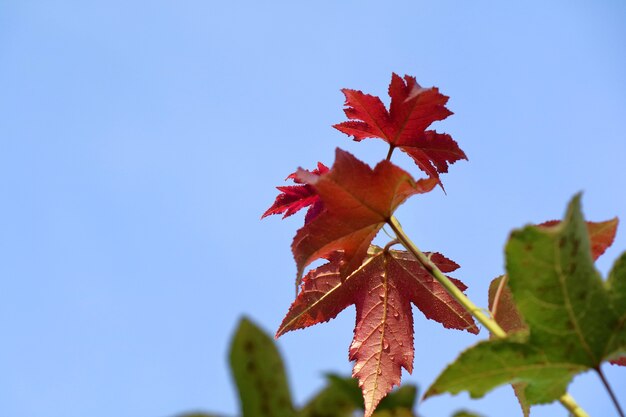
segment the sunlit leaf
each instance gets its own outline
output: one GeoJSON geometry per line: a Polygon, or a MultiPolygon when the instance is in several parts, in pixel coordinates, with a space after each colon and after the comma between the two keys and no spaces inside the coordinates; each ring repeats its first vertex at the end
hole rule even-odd
{"type": "Polygon", "coordinates": [[[513,333],[505,339],[482,342],[462,353],[458,359],[445,370],[428,390],[426,397],[445,392],[455,393],[466,390],[474,397],[480,397],[496,386],[507,383],[526,383],[523,392],[529,405],[551,402],[563,395],[573,376],[586,370],[598,368],[603,361],[616,358],[626,352],[626,339],[624,325],[626,318],[626,270],[624,256],[618,260],[607,282],[603,281],[594,266],[588,230],[580,208],[580,195],[572,200],[563,222],[553,226],[529,226],[513,232],[506,249],[509,288],[519,312],[529,331],[513,333]]]}
{"type": "MultiPolygon", "coordinates": [[[[302,328],[330,320],[347,307],[354,304],[357,312],[355,334],[350,350],[350,359],[356,361],[352,375],[358,378],[365,402],[366,416],[370,416],[382,398],[396,385],[400,384],[401,368],[412,371],[414,351],[413,344],[413,320],[411,304],[416,305],[427,318],[440,322],[446,328],[464,329],[474,333],[479,332],[472,318],[422,266],[405,251],[386,251],[373,247],[363,265],[346,278],[342,278],[341,269],[343,254],[337,251],[329,258],[329,262],[309,272],[303,282],[302,289],[286,315],[277,333],[277,337],[288,331],[302,328]]],[[[436,253],[428,256],[444,272],[450,272],[458,268],[457,264],[436,253]]],[[[466,287],[460,281],[452,280],[463,291],[466,287]]]]}

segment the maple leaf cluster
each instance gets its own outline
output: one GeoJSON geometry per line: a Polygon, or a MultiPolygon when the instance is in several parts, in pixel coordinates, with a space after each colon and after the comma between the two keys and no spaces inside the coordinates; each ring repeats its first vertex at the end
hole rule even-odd
{"type": "MultiPolygon", "coordinates": [[[[350,305],[355,305],[357,314],[354,338],[350,348],[350,359],[355,361],[353,376],[358,377],[365,401],[365,416],[369,417],[383,397],[400,381],[402,368],[412,372],[414,355],[412,303],[428,318],[437,321],[447,328],[479,333],[471,315],[434,279],[423,265],[407,252],[372,246],[371,242],[383,226],[388,223],[397,207],[413,195],[429,192],[438,185],[444,189],[439,175],[448,171],[448,165],[467,157],[450,136],[428,129],[433,122],[442,120],[452,114],[445,106],[448,100],[437,88],[422,88],[413,77],[393,74],[389,88],[390,104],[388,110],[379,98],[356,90],[344,89],[346,121],[333,127],[359,141],[366,138],[380,138],[389,144],[388,157],[372,168],[346,151],[337,148],[335,161],[330,169],[321,163],[312,171],[300,169],[286,177],[295,185],[277,187],[280,192],[274,203],[261,217],[282,214],[284,218],[308,207],[304,225],[295,235],[292,248],[297,268],[296,286],[299,291],[276,335],[330,320],[350,305]],[[406,171],[392,163],[390,159],[395,147],[406,152],[427,176],[416,180],[406,171]],[[307,266],[320,258],[328,262],[305,273],[307,266]]],[[[439,253],[431,253],[429,258],[442,271],[449,274],[459,266],[439,253]]],[[[461,281],[452,280],[461,291],[467,288],[461,281]]]]}
{"type": "Polygon", "coordinates": [[[286,178],[295,184],[278,187],[280,194],[262,217],[281,214],[285,218],[307,208],[303,226],[297,231],[291,246],[297,269],[296,296],[275,336],[331,320],[352,304],[356,308],[356,324],[348,358],[354,362],[353,376],[357,378],[364,398],[365,417],[371,417],[378,404],[394,386],[399,385],[402,367],[412,373],[415,353],[412,304],[427,318],[438,322],[446,328],[478,333],[473,314],[500,338],[483,342],[466,351],[438,377],[425,396],[465,390],[479,397],[497,385],[512,383],[526,417],[531,405],[553,401],[563,395],[572,376],[587,369],[598,369],[603,361],[626,366],[626,253],[619,259],[605,284],[592,264],[613,242],[618,220],[585,223],[576,197],[564,221],[551,221],[514,232],[507,247],[507,274],[493,281],[489,296],[493,319],[481,316],[463,294],[467,287],[461,281],[445,276],[460,266],[437,252],[422,254],[403,234],[392,213],[409,198],[443,186],[441,176],[454,163],[467,157],[450,135],[430,129],[431,124],[452,114],[445,105],[449,99],[436,88],[422,88],[413,77],[393,74],[389,88],[390,103],[387,109],[379,97],[344,88],[346,121],[333,126],[358,141],[375,137],[389,144],[387,157],[373,168],[351,154],[338,148],[331,168],[321,163],[312,171],[300,168],[286,178]],[[425,177],[417,179],[390,161],[396,147],[410,156],[425,177]],[[371,243],[386,223],[398,236],[382,248],[371,243]],[[327,263],[307,271],[312,262],[322,259],[327,263]],[[391,249],[401,241],[408,251],[391,249]]]}

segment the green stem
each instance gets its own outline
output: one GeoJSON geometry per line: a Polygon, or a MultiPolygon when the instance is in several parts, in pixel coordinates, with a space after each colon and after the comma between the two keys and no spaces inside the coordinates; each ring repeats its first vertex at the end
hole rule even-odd
{"type": "Polygon", "coordinates": [[[471,314],[494,335],[499,338],[506,338],[506,332],[499,326],[497,322],[484,313],[482,309],[475,305],[449,278],[444,275],[434,263],[430,261],[426,255],[417,248],[404,232],[396,218],[392,216],[388,223],[400,241],[406,248],[410,252],[411,252],[427,271],[471,314]]]}
{"type": "MultiPolygon", "coordinates": [[[[483,309],[477,306],[446,276],[439,269],[410,239],[404,232],[400,224],[393,215],[387,222],[394,232],[399,240],[408,251],[412,253],[421,264],[458,302],[497,338],[505,338],[507,334],[494,319],[485,314],[483,309]]],[[[566,393],[558,399],[564,407],[576,417],[590,417],[575,401],[573,397],[566,393]]]]}
{"type": "Polygon", "coordinates": [[[575,400],[569,393],[566,393],[560,397],[559,400],[562,405],[574,416],[579,417],[589,417],[585,410],[578,405],[575,400]]]}

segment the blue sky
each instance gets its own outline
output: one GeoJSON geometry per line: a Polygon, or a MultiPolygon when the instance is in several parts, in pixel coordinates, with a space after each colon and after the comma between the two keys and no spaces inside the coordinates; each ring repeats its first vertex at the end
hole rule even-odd
{"type": "MultiPolygon", "coordinates": [[[[298,166],[313,167],[318,160],[330,164],[338,145],[374,165],[387,150],[374,140],[356,144],[329,126],[343,120],[341,87],[349,87],[384,96],[392,72],[415,75],[422,86],[439,86],[455,115],[435,127],[453,135],[469,156],[443,177],[447,191],[416,197],[400,208],[396,216],[421,248],[443,252],[463,266],[454,276],[468,283],[470,297],[484,307],[489,280],[503,272],[503,246],[511,228],[560,217],[573,193],[584,190],[584,211],[592,221],[626,216],[624,157],[626,153],[626,4],[620,1],[370,1],[262,2],[160,1],[0,1],[0,230],[0,416],[25,417],[162,417],[194,409],[236,414],[237,402],[225,361],[229,338],[238,318],[245,313],[273,333],[292,300],[295,269],[289,246],[302,218],[258,220],[277,194],[274,187],[298,166]]],[[[347,351],[354,323],[353,309],[328,324],[283,336],[278,343],[286,359],[296,401],[301,403],[322,386],[323,371],[350,373],[347,351]]],[[[442,330],[416,313],[416,371],[405,379],[425,388],[458,352],[483,337],[442,330]]],[[[492,417],[517,414],[516,402],[506,386],[476,402],[465,395],[431,398],[418,408],[425,417],[445,417],[465,406],[492,417]]],[[[577,376],[570,391],[593,416],[615,415],[594,374],[577,376]]],[[[622,226],[614,245],[597,264],[604,273],[626,245],[622,226]]],[[[606,371],[617,393],[626,392],[626,370],[607,366],[606,371]]],[[[557,405],[535,408],[535,416],[566,416],[565,411],[557,405]]]]}

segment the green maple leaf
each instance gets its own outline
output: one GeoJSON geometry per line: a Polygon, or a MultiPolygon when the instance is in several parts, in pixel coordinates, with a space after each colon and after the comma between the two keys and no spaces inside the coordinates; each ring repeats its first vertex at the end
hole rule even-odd
{"type": "Polygon", "coordinates": [[[528,327],[528,332],[513,333],[504,339],[482,342],[462,353],[455,362],[448,366],[428,390],[425,397],[447,392],[454,394],[467,390],[472,397],[480,397],[497,386],[510,383],[524,383],[524,395],[530,404],[549,403],[564,395],[568,385],[576,374],[592,369],[598,370],[602,362],[616,358],[626,353],[626,252],[618,259],[607,281],[603,281],[594,266],[587,229],[580,207],[579,194],[570,203],[564,221],[553,227],[528,226],[512,233],[506,248],[506,264],[510,289],[517,307],[528,327]]]}

